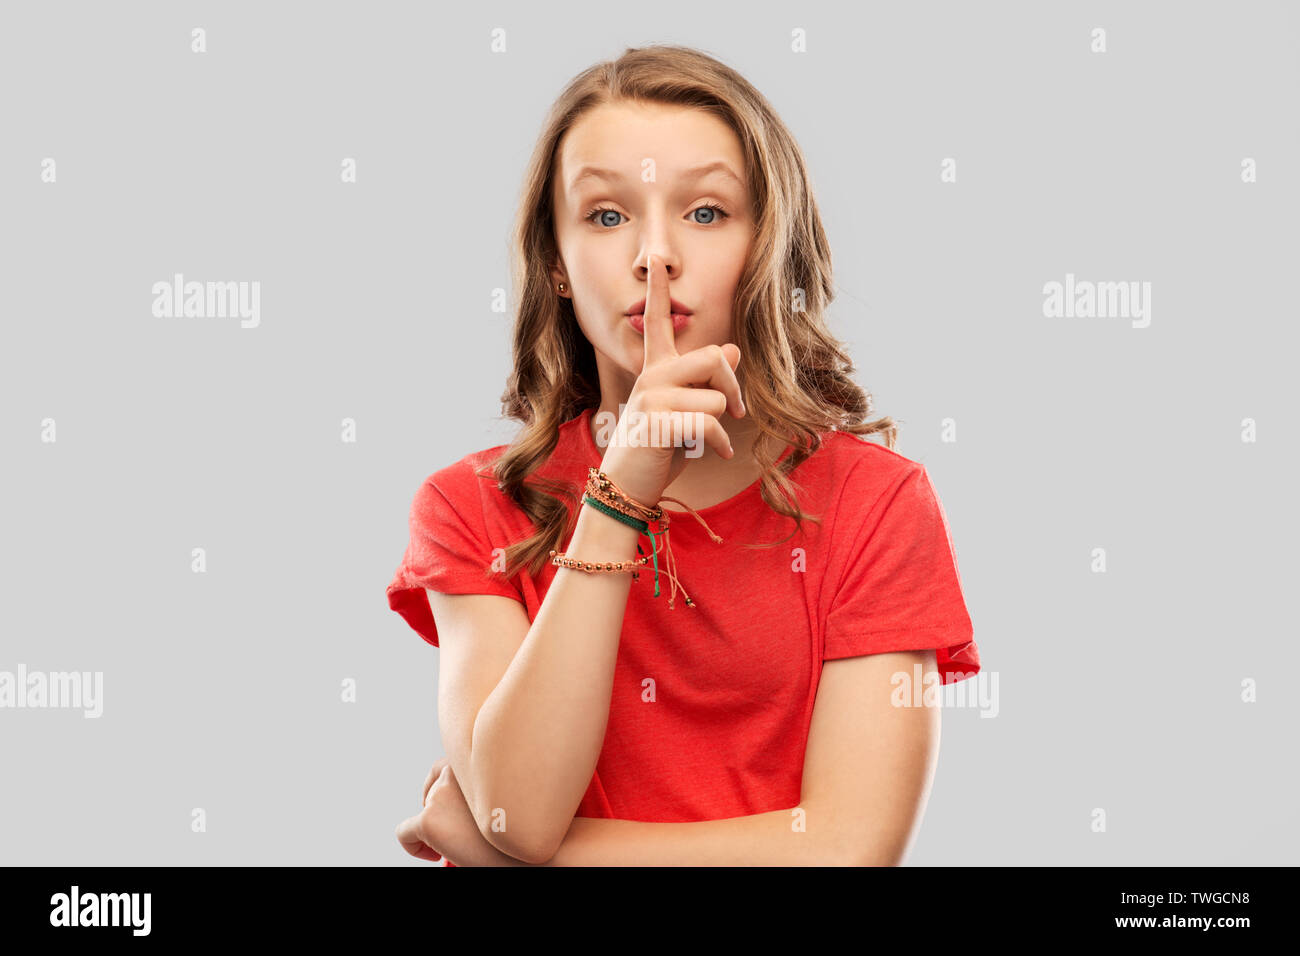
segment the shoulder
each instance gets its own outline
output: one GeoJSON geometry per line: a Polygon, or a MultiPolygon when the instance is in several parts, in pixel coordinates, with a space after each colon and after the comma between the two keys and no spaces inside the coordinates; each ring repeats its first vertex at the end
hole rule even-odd
{"type": "Polygon", "coordinates": [[[413,511],[427,516],[440,513],[449,507],[462,515],[482,511],[489,492],[497,487],[492,467],[508,445],[500,445],[471,452],[433,472],[424,479],[416,490],[413,502],[413,511]]]}
{"type": "MultiPolygon", "coordinates": [[[[480,490],[485,494],[497,490],[493,469],[500,457],[512,447],[508,442],[471,452],[427,476],[422,487],[431,486],[452,491],[480,490]]],[[[557,469],[570,473],[579,464],[585,477],[586,456],[583,443],[585,417],[581,413],[560,424],[552,453],[530,473],[545,477],[557,469]]],[[[588,432],[587,443],[591,442],[588,432]]]]}
{"type": "Polygon", "coordinates": [[[486,476],[490,478],[494,464],[509,446],[505,444],[471,452],[434,472],[425,479],[425,483],[451,487],[474,486],[486,476]]]}
{"type": "MultiPolygon", "coordinates": [[[[522,513],[519,507],[500,487],[495,472],[496,463],[513,445],[505,443],[473,451],[434,472],[424,479],[416,493],[414,506],[427,514],[444,510],[449,506],[463,516],[473,515],[494,516],[506,521],[517,521],[522,513]]],[[[563,477],[573,480],[585,480],[588,455],[584,440],[589,444],[593,441],[585,428],[585,417],[580,414],[560,424],[554,447],[549,455],[530,470],[529,474],[540,478],[563,477]]]]}
{"type": "Polygon", "coordinates": [[[831,431],[822,433],[822,445],[790,475],[801,489],[800,500],[806,502],[810,511],[822,516],[831,537],[847,536],[853,540],[868,534],[883,521],[921,515],[931,510],[934,494],[925,465],[868,438],[863,438],[848,432],[831,431]]]}
{"type": "Polygon", "coordinates": [[[848,432],[831,431],[822,434],[822,446],[808,459],[807,464],[817,462],[818,476],[840,493],[851,493],[855,499],[881,494],[924,472],[925,466],[877,442],[848,432]]]}
{"type": "Polygon", "coordinates": [[[892,466],[902,468],[919,467],[920,463],[916,462],[876,441],[848,432],[835,430],[822,433],[823,447],[830,455],[854,461],[864,460],[873,462],[882,467],[892,466]]]}

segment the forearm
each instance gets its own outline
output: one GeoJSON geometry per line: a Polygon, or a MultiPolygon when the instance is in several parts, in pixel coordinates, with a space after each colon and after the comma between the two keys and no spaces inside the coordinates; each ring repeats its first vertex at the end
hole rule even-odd
{"type": "Polygon", "coordinates": [[[683,823],[664,823],[575,817],[557,853],[542,865],[551,866],[813,866],[842,865],[848,862],[847,854],[851,846],[829,822],[831,817],[806,806],[726,819],[683,823]]]}
{"type": "MultiPolygon", "coordinates": [[[[470,758],[474,815],[488,841],[510,855],[538,853],[540,847],[553,848],[589,786],[602,748],[610,707],[615,662],[631,582],[630,574],[594,573],[559,567],[525,639],[499,683],[481,707],[474,724],[470,758]]],[[[582,507],[567,550],[584,561],[615,562],[635,558],[638,531],[588,507],[582,507]]]]}

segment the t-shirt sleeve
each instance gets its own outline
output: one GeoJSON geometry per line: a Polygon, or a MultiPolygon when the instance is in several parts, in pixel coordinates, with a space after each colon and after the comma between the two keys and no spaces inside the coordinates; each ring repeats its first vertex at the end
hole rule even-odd
{"type": "Polygon", "coordinates": [[[935,649],[937,665],[944,684],[977,674],[980,666],[947,519],[924,465],[914,462],[869,508],[867,514],[848,531],[849,538],[836,546],[846,549],[843,575],[827,613],[823,659],[827,660],[894,651],[935,649]]]}
{"type": "Polygon", "coordinates": [[[390,608],[400,614],[425,641],[438,647],[437,631],[425,589],[447,594],[490,594],[513,598],[524,604],[523,595],[513,577],[509,583],[491,574],[495,546],[490,542],[485,523],[479,478],[464,460],[427,478],[414,495],[409,518],[410,539],[402,560],[386,592],[390,608]]]}

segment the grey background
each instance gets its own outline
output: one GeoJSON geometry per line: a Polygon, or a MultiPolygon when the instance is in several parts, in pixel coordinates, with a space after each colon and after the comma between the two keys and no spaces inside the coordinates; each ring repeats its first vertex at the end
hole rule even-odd
{"type": "Polygon", "coordinates": [[[0,709],[0,861],[17,864],[417,864],[393,839],[441,748],[434,714],[438,655],[387,608],[383,592],[406,546],[408,506],[422,479],[470,451],[510,440],[514,426],[495,419],[509,359],[508,316],[490,311],[492,290],[509,287],[505,243],[524,165],[546,109],[571,75],[634,44],[686,42],[735,65],[769,97],[804,147],[834,252],[839,295],[830,313],[881,413],[904,422],[899,452],[928,466],[948,514],[985,670],[999,675],[999,717],[948,710],[937,780],[910,864],[1295,864],[1296,418],[1290,383],[1296,345],[1298,12],[1287,3],[503,4],[469,7],[397,3],[6,3],[0,10],[0,200],[3,589],[0,669],[104,671],[104,714],[0,709]],[[261,327],[242,330],[237,319],[154,319],[150,285],[177,272],[199,281],[261,281],[261,327]],[[1070,272],[1081,279],[1152,282],[1152,321],[1044,318],[1042,286],[1070,272]],[[207,548],[208,574],[190,572],[191,548],[207,548]],[[358,183],[339,183],[340,161],[357,158],[358,183]],[[190,53],[192,27],[207,28],[208,53],[190,53]],[[42,158],[57,159],[58,184],[39,182],[42,158]],[[956,157],[958,182],[939,183],[939,162],[956,157]],[[1259,443],[1240,442],[1244,417],[1258,420],[1259,443]],[[1245,156],[1258,160],[1259,182],[1239,181],[1245,156]],[[1108,53],[1089,52],[1095,26],[1107,29],[1108,53]],[[1091,573],[1092,548],[1106,548],[1109,572],[1091,573]],[[1242,679],[1258,680],[1258,703],[1240,702],[1242,679]],[[43,418],[57,420],[58,444],[39,441],[43,418]],[[207,810],[208,832],[190,832],[191,808],[207,810]],[[1091,808],[1107,810],[1107,833],[1090,832],[1091,808]],[[344,678],[358,681],[358,703],[339,702],[344,678]],[[789,51],[795,28],[808,30],[808,53],[789,51]],[[344,417],[359,423],[355,445],[339,440],[344,417]],[[957,420],[958,442],[940,441],[940,421],[957,420]],[[508,53],[489,52],[496,27],[507,30],[508,53]]]}

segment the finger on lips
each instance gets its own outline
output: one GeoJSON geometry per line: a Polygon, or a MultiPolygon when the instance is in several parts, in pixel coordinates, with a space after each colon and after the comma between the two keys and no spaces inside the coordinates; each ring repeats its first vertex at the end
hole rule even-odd
{"type": "MultiPolygon", "coordinates": [[[[665,264],[659,257],[651,255],[647,257],[647,292],[643,313],[645,366],[668,359],[680,358],[676,346],[668,277],[665,264]]],[[[726,396],[726,410],[736,418],[744,417],[745,410],[738,379],[724,349],[703,347],[689,353],[689,387],[706,384],[726,396]]],[[[733,453],[724,429],[718,424],[717,431],[721,433],[720,441],[728,448],[728,457],[733,453]]]]}
{"type": "Polygon", "coordinates": [[[675,340],[666,268],[659,257],[648,256],[647,293],[643,316],[645,357],[648,362],[676,355],[675,340]]]}

